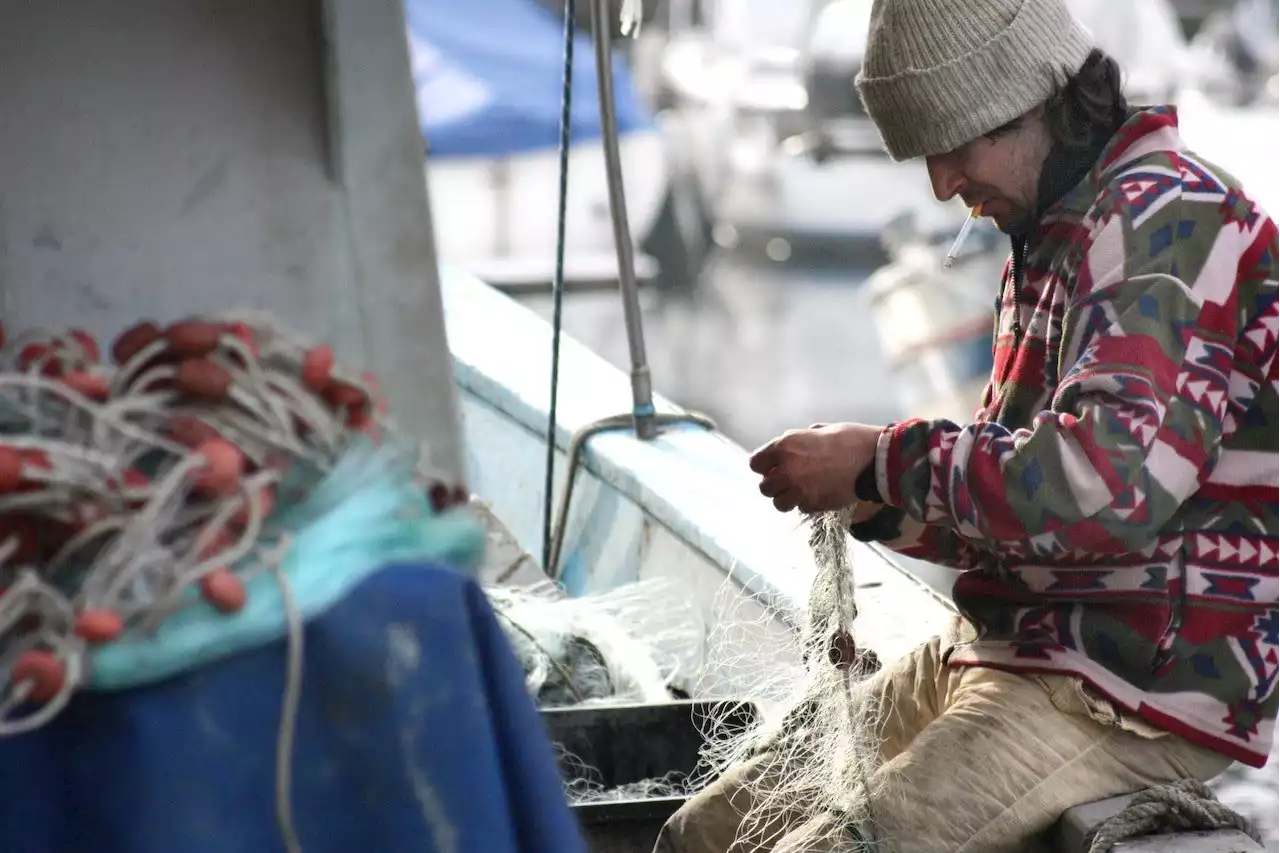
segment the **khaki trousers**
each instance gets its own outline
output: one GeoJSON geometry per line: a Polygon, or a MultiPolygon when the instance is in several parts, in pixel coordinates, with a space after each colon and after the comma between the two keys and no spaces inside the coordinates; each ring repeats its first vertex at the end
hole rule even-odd
{"type": "MultiPolygon", "coordinates": [[[[1016,675],[981,667],[948,668],[942,661],[950,642],[938,637],[877,673],[862,685],[876,696],[881,707],[883,764],[872,781],[876,848],[891,853],[1020,853],[1040,849],[1038,839],[1071,806],[1185,778],[1207,781],[1228,767],[1231,760],[1139,722],[1120,718],[1110,703],[1086,691],[1077,678],[1016,675]]],[[[654,853],[790,853],[799,849],[786,838],[804,820],[826,821],[822,816],[783,818],[766,833],[774,840],[748,846],[734,843],[741,817],[752,805],[743,782],[759,775],[759,758],[730,771],[685,804],[665,825],[654,853]]],[[[827,843],[821,851],[840,851],[840,843],[827,843]]]]}

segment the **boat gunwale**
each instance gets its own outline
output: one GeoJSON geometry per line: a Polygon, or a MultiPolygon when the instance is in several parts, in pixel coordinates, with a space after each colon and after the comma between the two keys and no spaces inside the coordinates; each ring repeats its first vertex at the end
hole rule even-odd
{"type": "MultiPolygon", "coordinates": [[[[778,610],[793,625],[802,624],[814,567],[806,544],[808,535],[797,514],[780,514],[759,494],[747,465],[748,451],[721,433],[689,425],[669,429],[651,443],[637,440],[631,432],[612,431],[595,436],[582,454],[582,467],[629,498],[678,539],[719,567],[742,588],[778,610]],[[699,461],[700,489],[688,475],[691,460],[699,461]]],[[[545,437],[549,405],[551,327],[525,307],[458,268],[442,264],[440,274],[447,331],[457,384],[540,438],[545,437]]],[[[631,410],[630,390],[624,373],[567,334],[562,338],[555,440],[560,451],[567,451],[574,432],[600,418],[631,410]]],[[[883,546],[849,539],[854,561],[865,569],[868,563],[903,576],[939,606],[954,613],[954,603],[914,575],[902,558],[883,546]]],[[[658,413],[685,411],[656,393],[653,402],[658,413]]]]}

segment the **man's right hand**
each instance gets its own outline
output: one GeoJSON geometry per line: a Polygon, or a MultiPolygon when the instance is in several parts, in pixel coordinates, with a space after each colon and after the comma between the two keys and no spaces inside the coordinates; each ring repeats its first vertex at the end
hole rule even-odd
{"type": "MultiPolygon", "coordinates": [[[[872,501],[859,501],[854,510],[849,520],[849,524],[860,524],[874,517],[880,510],[884,508],[883,504],[872,501]]],[[[826,427],[828,423],[815,423],[810,425],[809,429],[814,430],[826,427]]]]}

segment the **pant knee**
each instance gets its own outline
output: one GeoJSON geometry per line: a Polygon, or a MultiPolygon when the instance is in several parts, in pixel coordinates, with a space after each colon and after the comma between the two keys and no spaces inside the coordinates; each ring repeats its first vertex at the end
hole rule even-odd
{"type": "Polygon", "coordinates": [[[718,782],[686,802],[665,822],[655,843],[652,853],[728,853],[738,833],[741,815],[731,800],[732,792],[718,782]]]}
{"type": "Polygon", "coordinates": [[[652,853],[683,853],[682,847],[678,845],[678,841],[670,828],[669,820],[662,828],[655,843],[652,853]]]}
{"type": "Polygon", "coordinates": [[[770,765],[771,757],[767,753],[733,768],[685,802],[665,823],[654,846],[654,853],[741,853],[746,851],[738,843],[744,816],[750,813],[757,786],[765,782],[762,778],[770,765]]]}

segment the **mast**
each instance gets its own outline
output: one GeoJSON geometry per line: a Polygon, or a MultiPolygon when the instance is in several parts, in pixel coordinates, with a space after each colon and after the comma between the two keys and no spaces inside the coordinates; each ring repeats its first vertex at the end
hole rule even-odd
{"type": "Polygon", "coordinates": [[[630,372],[635,432],[640,439],[648,440],[658,436],[658,425],[654,419],[653,391],[646,351],[635,269],[635,260],[627,213],[614,101],[612,65],[612,13],[610,0],[589,0],[591,4],[591,19],[603,148],[613,234],[618,263],[619,283],[631,365],[630,372]]]}

